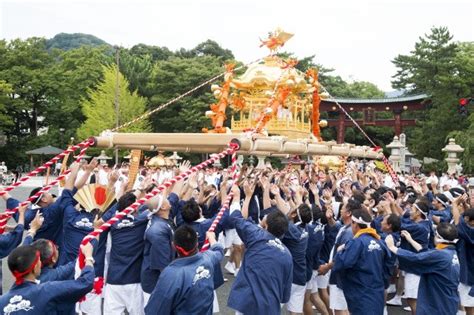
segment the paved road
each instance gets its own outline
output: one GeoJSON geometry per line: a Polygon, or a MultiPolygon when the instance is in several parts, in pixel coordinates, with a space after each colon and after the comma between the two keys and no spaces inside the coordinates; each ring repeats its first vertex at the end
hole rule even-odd
{"type": "MultiPolygon", "coordinates": [[[[221,312],[218,314],[229,315],[233,315],[236,313],[230,309],[226,307],[227,299],[229,295],[230,289],[234,279],[233,275],[227,274],[223,268],[224,272],[224,276],[229,279],[223,286],[218,289],[218,298],[221,312]]],[[[3,289],[5,293],[10,287],[13,283],[13,279],[7,267],[6,259],[4,259],[2,264],[3,266],[3,289]]],[[[22,201],[28,198],[29,193],[33,187],[19,187],[10,193],[12,196],[22,201]]],[[[388,307],[388,315],[407,315],[411,313],[405,312],[401,307],[388,307]]],[[[0,197],[0,208],[2,212],[5,207],[5,202],[0,197]]],[[[52,190],[52,193],[56,193],[58,190],[52,190]]],[[[285,310],[281,314],[287,314],[285,310]]],[[[222,267],[223,267],[225,262],[223,262],[222,267]]]]}

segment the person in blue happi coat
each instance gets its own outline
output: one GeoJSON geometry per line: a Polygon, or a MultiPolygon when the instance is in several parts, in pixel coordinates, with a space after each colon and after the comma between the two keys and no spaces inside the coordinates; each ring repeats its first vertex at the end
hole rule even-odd
{"type": "Polygon", "coordinates": [[[458,290],[459,292],[461,305],[465,307],[466,315],[474,315],[474,207],[469,208],[467,201],[468,197],[466,193],[460,196],[457,196],[453,201],[453,218],[458,230],[459,236],[459,240],[456,245],[460,264],[460,284],[458,290]]]}
{"type": "MultiPolygon", "coordinates": [[[[211,226],[215,218],[207,219],[202,216],[202,211],[200,206],[194,199],[190,199],[183,205],[182,210],[182,217],[184,221],[184,224],[189,226],[193,228],[197,234],[198,238],[198,245],[201,249],[205,242],[206,233],[211,226]]],[[[224,279],[222,271],[220,264],[217,264],[214,268],[214,276],[213,278],[215,291],[224,284],[224,279]]],[[[226,211],[217,225],[215,229],[216,236],[223,230],[227,223],[228,211],[226,211]]],[[[218,308],[217,295],[216,296],[216,308],[218,308]]]]}
{"type": "Polygon", "coordinates": [[[173,239],[173,243],[179,258],[170,263],[162,272],[145,308],[145,314],[155,315],[160,314],[166,315],[173,314],[178,315],[183,314],[194,314],[211,315],[213,310],[214,288],[214,268],[223,258],[223,247],[216,242],[216,238],[214,232],[207,232],[206,235],[210,245],[210,249],[204,252],[199,252],[198,239],[194,229],[184,224],[175,231],[173,239]]]}
{"type": "Polygon", "coordinates": [[[444,194],[436,194],[433,199],[432,201],[432,205],[433,209],[430,212],[430,218],[434,224],[437,224],[441,222],[445,222],[450,223],[451,219],[452,219],[451,208],[448,197],[444,194]]]}
{"type": "Polygon", "coordinates": [[[157,198],[154,206],[157,210],[152,217],[144,234],[145,242],[142,265],[141,268],[141,284],[144,294],[144,304],[146,305],[151,294],[155,287],[160,275],[164,268],[172,262],[176,254],[172,244],[174,228],[170,220],[170,213],[171,205],[166,194],[157,198]]]}
{"type": "Polygon", "coordinates": [[[327,315],[328,313],[324,303],[319,295],[317,278],[318,274],[318,269],[321,263],[320,257],[320,253],[324,243],[325,237],[324,230],[327,220],[324,213],[319,206],[313,204],[311,209],[313,216],[313,221],[307,225],[308,237],[308,244],[306,253],[307,267],[307,284],[305,296],[304,313],[308,315],[312,313],[313,304],[322,315],[327,315]]]}
{"type": "Polygon", "coordinates": [[[11,231],[7,233],[0,235],[0,259],[1,259],[7,256],[21,243],[23,235],[24,230],[25,218],[25,212],[27,209],[28,205],[24,205],[18,209],[18,223],[15,228],[11,231]]]}
{"type": "MultiPolygon", "coordinates": [[[[76,260],[72,260],[66,264],[59,266],[56,265],[59,256],[58,251],[58,246],[51,241],[44,239],[39,239],[30,244],[32,247],[39,251],[41,264],[41,273],[38,280],[42,283],[53,281],[73,280],[75,271],[76,260]]],[[[56,314],[61,315],[72,315],[76,314],[75,309],[76,300],[71,300],[63,299],[57,306],[57,310],[56,314]]],[[[93,239],[91,242],[94,248],[97,248],[97,240],[93,239]]],[[[33,225],[34,221],[30,224],[33,225]]]]}
{"type": "Polygon", "coordinates": [[[458,290],[460,270],[459,259],[457,254],[455,245],[458,239],[458,232],[456,226],[452,224],[442,222],[438,224],[435,236],[436,249],[416,253],[396,247],[393,242],[388,237],[386,241],[388,248],[397,256],[400,266],[409,272],[420,275],[420,280],[418,292],[416,311],[416,315],[431,315],[435,314],[452,315],[457,314],[459,302],[458,290]]]}
{"type": "Polygon", "coordinates": [[[8,258],[8,265],[15,278],[15,283],[7,293],[0,297],[0,310],[3,314],[10,315],[23,314],[34,315],[57,314],[57,304],[66,301],[76,302],[93,288],[94,276],[93,260],[92,256],[93,248],[91,243],[82,247],[81,250],[85,257],[85,266],[77,280],[53,281],[42,283],[38,283],[41,270],[40,252],[30,245],[20,246],[13,251],[8,258]]]}
{"type": "Polygon", "coordinates": [[[281,313],[281,304],[289,301],[293,277],[293,264],[291,255],[288,249],[281,241],[287,230],[289,222],[287,217],[279,211],[273,211],[264,217],[259,226],[249,219],[247,206],[241,210],[240,199],[240,190],[235,184],[231,189],[234,194],[230,210],[229,222],[231,227],[236,229],[246,248],[240,270],[232,286],[228,301],[228,306],[237,311],[237,314],[251,314],[272,315],[281,313]]]}
{"type": "Polygon", "coordinates": [[[292,314],[303,313],[304,298],[306,290],[306,284],[309,279],[312,272],[311,268],[307,268],[306,254],[308,243],[308,233],[306,225],[312,221],[312,213],[311,209],[306,203],[302,203],[302,197],[299,190],[294,194],[297,201],[297,207],[291,210],[283,205],[280,199],[280,189],[274,184],[271,189],[271,193],[277,197],[277,208],[290,218],[288,230],[282,239],[282,243],[286,246],[292,255],[293,263],[293,278],[290,299],[287,304],[287,310],[292,314]]]}
{"type": "Polygon", "coordinates": [[[366,208],[352,210],[352,221],[351,226],[354,238],[338,248],[333,271],[339,273],[342,283],[342,289],[347,302],[349,312],[354,315],[382,315],[384,311],[384,294],[385,284],[390,276],[390,258],[391,254],[385,245],[381,240],[375,229],[370,227],[372,219],[366,208]]]}
{"type": "MultiPolygon", "coordinates": [[[[401,238],[400,248],[416,253],[420,251],[426,251],[431,247],[432,231],[432,224],[429,218],[429,206],[426,202],[418,201],[412,205],[409,213],[409,217],[402,216],[401,230],[407,231],[411,236],[411,238],[401,238]],[[421,246],[414,247],[415,242],[421,246]]],[[[404,284],[404,296],[413,313],[416,313],[416,307],[420,277],[416,274],[404,269],[404,265],[399,265],[400,269],[401,270],[405,271],[404,284]]]]}
{"type": "MultiPolygon", "coordinates": [[[[126,311],[131,315],[139,315],[143,314],[144,302],[143,291],[141,287],[141,268],[143,260],[143,253],[145,245],[144,234],[149,221],[150,213],[147,206],[142,206],[126,216],[120,221],[113,224],[110,229],[111,244],[110,261],[107,273],[104,297],[104,314],[117,314],[126,311]]],[[[125,193],[118,201],[117,206],[117,211],[122,211],[132,204],[138,199],[144,196],[145,190],[142,188],[125,193]]]]}
{"type": "MultiPolygon", "coordinates": [[[[63,217],[63,199],[61,197],[56,197],[48,192],[44,192],[31,201],[31,206],[25,211],[25,220],[24,225],[25,229],[29,229],[30,222],[35,218],[38,212],[41,213],[44,218],[43,224],[40,230],[35,234],[34,240],[42,238],[48,239],[54,242],[60,246],[63,239],[63,227],[62,223],[63,217]]],[[[20,201],[14,198],[13,199],[9,193],[5,193],[2,197],[6,202],[7,209],[12,209],[20,205],[20,201]]],[[[30,193],[30,197],[41,191],[42,187],[36,187],[30,193]]],[[[18,212],[12,216],[18,223],[19,216],[18,212]]]]}

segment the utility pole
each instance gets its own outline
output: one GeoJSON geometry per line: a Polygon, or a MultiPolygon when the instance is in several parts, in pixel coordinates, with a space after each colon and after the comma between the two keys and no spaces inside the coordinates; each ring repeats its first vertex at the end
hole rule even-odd
{"type": "MultiPolygon", "coordinates": [[[[117,130],[119,126],[119,58],[120,48],[119,46],[115,46],[116,54],[116,67],[117,67],[116,72],[116,76],[115,97],[115,102],[114,100],[115,105],[116,125],[117,130]]],[[[118,165],[118,150],[116,147],[115,152],[115,164],[118,165]]]]}

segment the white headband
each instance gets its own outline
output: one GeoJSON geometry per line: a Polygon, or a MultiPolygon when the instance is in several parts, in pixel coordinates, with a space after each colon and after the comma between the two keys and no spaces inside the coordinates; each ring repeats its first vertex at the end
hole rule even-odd
{"type": "Polygon", "coordinates": [[[458,239],[457,239],[450,241],[445,239],[441,236],[440,235],[437,230],[436,232],[435,230],[435,234],[438,239],[438,243],[455,244],[458,242],[458,239]]]}
{"type": "Polygon", "coordinates": [[[370,226],[371,223],[369,222],[364,221],[362,218],[356,218],[355,216],[351,216],[353,217],[351,218],[353,222],[364,225],[369,226],[370,226]]]}
{"type": "Polygon", "coordinates": [[[422,210],[421,209],[416,203],[414,205],[416,208],[418,210],[423,214],[426,216],[428,216],[428,212],[426,212],[422,210]]]}
{"type": "Polygon", "coordinates": [[[444,202],[441,198],[437,197],[434,198],[444,206],[446,207],[449,206],[445,203],[447,202],[444,202]]]}

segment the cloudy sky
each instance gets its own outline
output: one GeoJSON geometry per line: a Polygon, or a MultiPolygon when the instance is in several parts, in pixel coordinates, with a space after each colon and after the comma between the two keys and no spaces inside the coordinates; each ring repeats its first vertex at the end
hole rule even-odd
{"type": "Polygon", "coordinates": [[[263,48],[259,48],[259,38],[264,38],[267,32],[279,27],[296,35],[285,45],[285,50],[294,52],[297,57],[315,55],[315,61],[333,69],[346,80],[363,80],[375,83],[386,92],[391,90],[391,77],[396,71],[390,61],[398,54],[408,54],[420,36],[429,32],[432,26],[447,26],[457,41],[474,41],[474,0],[329,0],[325,1],[237,0],[139,0],[135,1],[111,0],[80,1],[0,0],[0,38],[8,39],[40,36],[49,38],[60,32],[71,33],[78,32],[92,34],[110,43],[130,47],[138,43],[165,46],[173,50],[183,47],[189,49],[208,39],[213,39],[225,48],[231,49],[238,60],[247,62],[263,56],[268,52],[263,48]]]}

